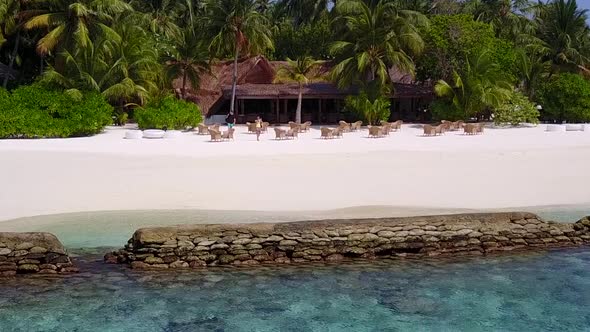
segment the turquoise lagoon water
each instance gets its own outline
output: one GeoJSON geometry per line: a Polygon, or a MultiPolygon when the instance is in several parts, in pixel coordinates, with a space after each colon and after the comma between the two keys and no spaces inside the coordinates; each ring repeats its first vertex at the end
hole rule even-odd
{"type": "MultiPolygon", "coordinates": [[[[390,260],[336,266],[290,267],[235,269],[219,268],[178,272],[136,272],[121,266],[102,264],[102,255],[109,249],[98,246],[120,247],[137,227],[174,223],[291,221],[319,218],[370,217],[366,210],[345,210],[322,214],[256,213],[217,211],[143,211],[84,213],[27,218],[8,225],[19,231],[45,230],[56,233],[74,255],[76,263],[83,272],[75,276],[48,278],[30,277],[0,280],[0,332],[71,331],[375,331],[590,331],[590,248],[551,251],[542,253],[453,260],[390,260]]],[[[590,213],[590,207],[570,207],[528,209],[549,220],[572,222],[590,213]]]]}
{"type": "Polygon", "coordinates": [[[139,273],[117,266],[100,264],[100,257],[86,254],[78,258],[78,263],[86,272],[75,276],[51,280],[28,278],[0,283],[0,331],[281,331],[590,331],[590,249],[553,251],[540,254],[440,261],[382,261],[364,264],[288,268],[214,269],[199,272],[153,273],[139,273]]]}

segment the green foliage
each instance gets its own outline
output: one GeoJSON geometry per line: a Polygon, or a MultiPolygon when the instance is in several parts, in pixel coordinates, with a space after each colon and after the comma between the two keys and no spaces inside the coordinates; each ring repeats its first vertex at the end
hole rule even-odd
{"type": "Polygon", "coordinates": [[[108,25],[113,22],[114,16],[133,9],[125,0],[81,0],[73,1],[48,0],[39,2],[39,7],[28,12],[29,20],[23,25],[26,30],[38,30],[45,34],[37,43],[37,52],[45,55],[54,51],[58,54],[65,50],[85,49],[92,46],[93,42],[98,38],[102,38],[119,41],[121,37],[108,25]]]}
{"type": "Polygon", "coordinates": [[[335,57],[337,63],[332,70],[332,78],[341,88],[362,82],[378,81],[381,86],[391,83],[388,69],[394,66],[399,69],[408,72],[414,72],[414,64],[411,56],[421,53],[424,43],[418,31],[419,27],[429,24],[425,16],[419,13],[405,10],[398,10],[393,2],[382,0],[367,3],[361,0],[342,0],[337,2],[335,9],[336,16],[334,25],[341,39],[332,43],[331,52],[335,57]]]}
{"type": "Polygon", "coordinates": [[[533,103],[523,94],[517,91],[513,91],[509,100],[493,111],[494,116],[493,120],[496,125],[504,125],[508,124],[516,127],[522,123],[527,123],[538,124],[540,115],[534,103],[533,103]]]}
{"type": "Polygon", "coordinates": [[[123,106],[129,103],[143,104],[149,97],[151,92],[158,90],[157,82],[162,72],[161,66],[158,62],[158,54],[153,48],[153,41],[141,27],[137,26],[131,17],[127,17],[119,23],[114,25],[112,30],[121,38],[115,39],[98,39],[85,50],[79,49],[72,51],[64,50],[60,55],[65,62],[63,66],[52,66],[42,75],[42,81],[67,90],[73,93],[77,91],[96,91],[103,94],[106,99],[114,105],[123,106]]]}
{"type": "Polygon", "coordinates": [[[452,81],[439,80],[435,86],[435,91],[438,96],[446,97],[456,110],[462,112],[465,118],[480,114],[488,108],[500,107],[510,96],[512,89],[512,85],[507,75],[500,67],[490,56],[490,52],[484,50],[482,53],[472,56],[465,65],[465,69],[461,72],[454,72],[452,81]]]}
{"type": "Polygon", "coordinates": [[[3,90],[0,94],[0,138],[49,138],[85,136],[101,133],[104,127],[112,122],[111,116],[113,109],[100,94],[94,92],[84,93],[76,99],[61,91],[51,90],[37,84],[30,86],[24,86],[16,89],[10,94],[3,90]]]}
{"type": "Polygon", "coordinates": [[[168,96],[159,101],[148,103],[145,107],[136,109],[134,113],[135,119],[140,129],[178,129],[183,130],[190,127],[195,127],[202,122],[202,115],[200,109],[196,104],[182,100],[177,99],[172,96],[168,96]]]}
{"type": "Polygon", "coordinates": [[[380,96],[372,100],[365,91],[357,95],[348,96],[345,101],[345,109],[350,112],[356,114],[361,117],[364,122],[370,124],[378,124],[381,120],[386,121],[390,118],[390,102],[387,98],[380,96]]]}
{"type": "Polygon", "coordinates": [[[333,41],[332,36],[332,32],[328,18],[324,18],[319,21],[302,25],[298,27],[294,26],[290,20],[285,20],[279,23],[273,36],[275,49],[271,56],[273,59],[282,60],[289,58],[293,59],[305,56],[310,56],[317,59],[330,59],[330,45],[333,41]]]}
{"type": "Polygon", "coordinates": [[[174,49],[164,60],[166,72],[169,80],[173,80],[180,77],[181,79],[181,98],[185,97],[188,84],[196,91],[199,87],[202,74],[211,73],[210,68],[208,45],[203,41],[202,37],[197,35],[193,30],[189,29],[180,33],[179,37],[174,39],[174,49]]]}
{"type": "Polygon", "coordinates": [[[435,121],[439,121],[443,120],[452,121],[465,120],[465,115],[463,111],[455,107],[449,100],[440,99],[432,102],[430,106],[430,110],[432,114],[432,119],[435,121]]]}
{"type": "Polygon", "coordinates": [[[489,24],[473,20],[472,15],[439,15],[432,17],[430,27],[422,31],[427,47],[423,55],[417,60],[418,77],[422,79],[450,79],[455,71],[462,71],[468,59],[486,50],[493,62],[498,64],[503,71],[512,74],[516,56],[513,43],[496,37],[493,27],[489,24]]]}
{"type": "Polygon", "coordinates": [[[551,120],[573,122],[590,122],[590,82],[578,74],[562,73],[552,80],[542,85],[537,94],[538,100],[543,108],[542,113],[542,117],[547,120],[551,120]]]}
{"type": "Polygon", "coordinates": [[[119,114],[118,114],[116,118],[116,124],[120,126],[124,126],[128,121],[129,116],[128,113],[124,112],[119,114]]]}
{"type": "Polygon", "coordinates": [[[538,28],[537,35],[544,43],[544,49],[545,59],[551,62],[555,69],[562,71],[577,71],[579,66],[588,66],[590,61],[590,53],[587,48],[590,42],[590,36],[587,22],[588,16],[588,10],[581,9],[577,4],[576,0],[554,0],[549,2],[544,6],[539,6],[536,21],[538,28]]]}

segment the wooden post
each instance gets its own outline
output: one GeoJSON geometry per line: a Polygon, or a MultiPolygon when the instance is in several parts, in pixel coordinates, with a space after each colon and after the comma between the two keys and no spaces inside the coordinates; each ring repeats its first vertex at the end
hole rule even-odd
{"type": "Polygon", "coordinates": [[[287,117],[287,121],[288,119],[288,99],[283,99],[283,105],[284,107],[283,112],[287,117]]]}

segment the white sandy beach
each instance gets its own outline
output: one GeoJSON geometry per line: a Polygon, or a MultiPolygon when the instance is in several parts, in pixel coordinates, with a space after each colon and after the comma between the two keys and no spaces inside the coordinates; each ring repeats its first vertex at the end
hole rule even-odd
{"type": "Polygon", "coordinates": [[[366,131],[345,134],[344,139],[320,140],[317,128],[293,141],[275,141],[272,129],[257,142],[254,135],[245,133],[245,127],[238,127],[234,142],[210,143],[208,137],[184,132],[180,138],[156,140],[124,140],[124,128],[109,128],[103,134],[87,138],[36,140],[0,140],[0,220],[46,214],[106,210],[187,209],[282,211],[309,211],[373,205],[456,209],[488,209],[524,206],[579,204],[590,203],[590,132],[545,132],[545,126],[513,129],[489,129],[481,136],[466,136],[453,131],[438,137],[422,137],[420,127],[405,124],[402,131],[381,139],[368,139],[366,131]]]}

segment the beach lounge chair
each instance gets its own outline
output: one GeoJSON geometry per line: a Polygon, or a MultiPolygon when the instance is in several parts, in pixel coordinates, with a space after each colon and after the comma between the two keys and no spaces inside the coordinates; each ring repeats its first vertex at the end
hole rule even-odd
{"type": "Polygon", "coordinates": [[[383,135],[388,136],[392,130],[392,123],[384,122],[382,125],[382,131],[383,135]]]}
{"type": "Polygon", "coordinates": [[[306,121],[306,122],[300,125],[300,132],[305,132],[309,131],[312,124],[312,122],[310,121],[306,121]]]}
{"type": "Polygon", "coordinates": [[[279,128],[274,128],[275,132],[275,139],[278,140],[286,139],[286,130],[279,128]]]}
{"type": "Polygon", "coordinates": [[[445,132],[450,131],[453,129],[453,123],[449,121],[446,121],[442,120],[440,125],[444,128],[445,132]]]}
{"type": "Polygon", "coordinates": [[[256,123],[254,123],[246,122],[246,123],[248,130],[249,133],[255,133],[256,131],[256,123]]]}
{"type": "Polygon", "coordinates": [[[293,128],[295,129],[290,129],[286,132],[285,137],[291,139],[298,138],[298,134],[299,130],[298,128],[293,128]]]}
{"type": "Polygon", "coordinates": [[[479,123],[475,124],[476,135],[477,134],[483,134],[485,125],[484,123],[479,123]]]}
{"type": "Polygon", "coordinates": [[[403,121],[401,120],[397,120],[391,124],[391,128],[393,131],[397,131],[401,130],[401,125],[402,127],[403,121]]]}
{"type": "Polygon", "coordinates": [[[214,124],[208,128],[218,131],[219,131],[220,125],[221,124],[216,124],[218,123],[214,124]]]}
{"type": "Polygon", "coordinates": [[[343,136],[343,129],[339,127],[334,129],[333,128],[332,134],[334,138],[342,138],[343,136]]]}
{"type": "Polygon", "coordinates": [[[209,127],[203,124],[199,124],[198,127],[198,135],[207,135],[209,133],[208,131],[209,127]]]}
{"type": "Polygon", "coordinates": [[[224,140],[234,140],[234,135],[233,135],[235,130],[233,127],[222,133],[221,139],[224,140]]]}
{"type": "Polygon", "coordinates": [[[325,127],[321,127],[320,129],[321,133],[321,138],[324,139],[329,139],[333,138],[333,130],[329,128],[325,127]]]}
{"type": "Polygon", "coordinates": [[[342,133],[345,132],[349,132],[351,131],[351,127],[350,124],[342,120],[340,120],[339,123],[339,127],[338,127],[342,133]]]}
{"type": "Polygon", "coordinates": [[[448,123],[444,124],[441,124],[437,126],[434,128],[435,132],[435,136],[438,135],[444,135],[447,130],[448,124],[448,123]]]}
{"type": "Polygon", "coordinates": [[[435,127],[432,126],[428,124],[425,124],[423,127],[423,135],[426,136],[432,136],[436,135],[435,127]]]}
{"type": "Polygon", "coordinates": [[[268,130],[268,126],[269,128],[270,124],[269,122],[262,122],[262,124],[261,131],[266,133],[268,130]]]}
{"type": "Polygon", "coordinates": [[[211,141],[217,142],[222,140],[222,135],[218,130],[212,129],[208,129],[209,133],[211,136],[211,141]]]}
{"type": "Polygon", "coordinates": [[[476,126],[473,124],[465,124],[463,127],[465,136],[466,135],[475,135],[477,132],[476,126]]]}
{"type": "Polygon", "coordinates": [[[383,137],[383,134],[382,127],[378,126],[368,126],[369,131],[369,135],[367,135],[371,138],[378,138],[383,137]]]}
{"type": "Polygon", "coordinates": [[[451,123],[451,127],[450,130],[453,131],[457,131],[463,128],[464,122],[460,120],[451,123]]]}
{"type": "Polygon", "coordinates": [[[351,124],[351,130],[353,131],[360,130],[362,125],[362,121],[357,121],[351,124]]]}

